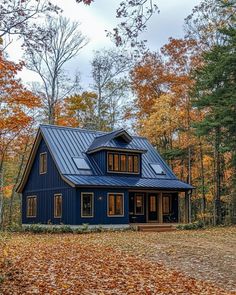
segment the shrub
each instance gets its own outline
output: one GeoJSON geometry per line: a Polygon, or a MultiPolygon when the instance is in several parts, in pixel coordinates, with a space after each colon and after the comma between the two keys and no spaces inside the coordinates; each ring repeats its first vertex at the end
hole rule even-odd
{"type": "Polygon", "coordinates": [[[203,229],[204,227],[204,223],[201,221],[197,221],[195,222],[182,225],[177,225],[177,227],[176,228],[180,230],[188,230],[203,229]]]}

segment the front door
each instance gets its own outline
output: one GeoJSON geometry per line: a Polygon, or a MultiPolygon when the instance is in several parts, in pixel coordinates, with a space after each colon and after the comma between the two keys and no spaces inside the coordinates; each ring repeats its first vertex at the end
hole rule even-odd
{"type": "Polygon", "coordinates": [[[147,208],[148,212],[147,211],[148,215],[148,221],[156,221],[158,220],[158,216],[157,212],[158,212],[157,208],[158,200],[157,198],[157,194],[148,194],[148,204],[147,208]]]}

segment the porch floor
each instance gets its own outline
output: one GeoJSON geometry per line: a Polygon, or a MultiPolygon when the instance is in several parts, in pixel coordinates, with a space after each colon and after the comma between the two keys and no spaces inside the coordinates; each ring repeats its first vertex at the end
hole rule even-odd
{"type": "Polygon", "coordinates": [[[164,232],[175,231],[178,224],[179,223],[131,223],[130,226],[135,229],[139,231],[150,232],[164,232]]]}

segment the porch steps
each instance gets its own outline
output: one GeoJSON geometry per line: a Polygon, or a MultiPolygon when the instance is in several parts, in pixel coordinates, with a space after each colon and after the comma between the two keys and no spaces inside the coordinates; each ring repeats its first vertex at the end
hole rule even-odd
{"type": "Polygon", "coordinates": [[[137,231],[150,232],[167,232],[174,231],[176,230],[176,226],[172,224],[168,225],[170,224],[141,224],[137,225],[137,231]]]}

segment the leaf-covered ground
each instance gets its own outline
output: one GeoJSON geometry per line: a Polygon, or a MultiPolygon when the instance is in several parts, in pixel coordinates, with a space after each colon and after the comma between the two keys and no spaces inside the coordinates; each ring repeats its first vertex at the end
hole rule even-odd
{"type": "Polygon", "coordinates": [[[160,233],[126,232],[111,232],[79,235],[67,234],[44,234],[40,235],[26,234],[13,234],[0,237],[0,294],[80,294],[84,295],[89,294],[213,294],[236,294],[236,275],[235,271],[236,251],[236,227],[200,231],[160,233]]]}

